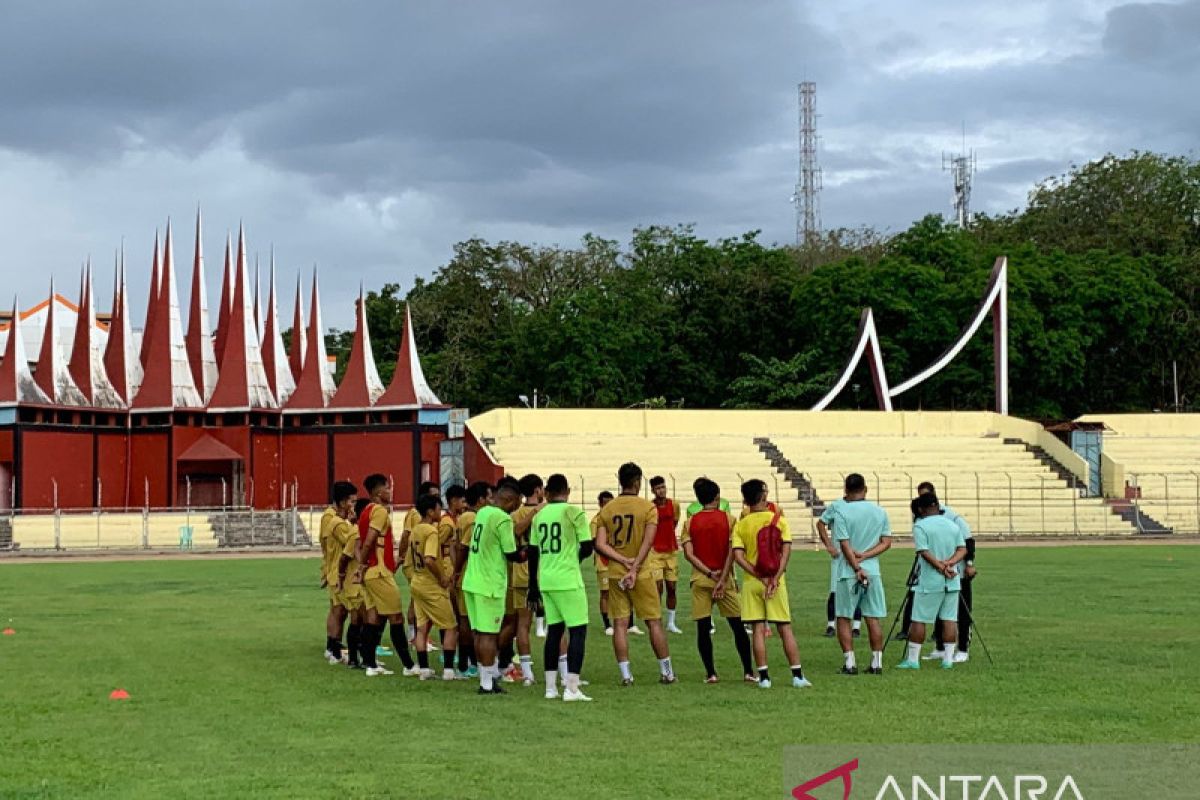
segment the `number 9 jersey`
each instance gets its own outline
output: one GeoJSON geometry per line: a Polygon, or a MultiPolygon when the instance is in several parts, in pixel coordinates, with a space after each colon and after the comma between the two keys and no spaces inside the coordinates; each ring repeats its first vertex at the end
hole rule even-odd
{"type": "MultiPolygon", "coordinates": [[[[656,528],[658,520],[658,512],[656,506],[650,501],[635,495],[621,494],[606,504],[599,514],[600,525],[606,530],[608,545],[630,559],[636,558],[644,541],[648,527],[656,528]]],[[[609,561],[608,572],[610,581],[624,576],[628,570],[617,561],[609,561]]]]}
{"type": "Polygon", "coordinates": [[[532,545],[538,548],[539,553],[537,565],[539,590],[544,591],[582,589],[584,585],[579,559],[579,544],[592,538],[590,525],[582,509],[565,501],[550,501],[533,519],[529,534],[532,545]]]}

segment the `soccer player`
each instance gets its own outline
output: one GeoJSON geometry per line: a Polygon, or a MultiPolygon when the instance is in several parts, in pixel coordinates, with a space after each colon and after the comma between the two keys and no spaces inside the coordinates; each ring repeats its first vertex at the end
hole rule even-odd
{"type": "Polygon", "coordinates": [[[534,516],[531,527],[531,546],[538,549],[536,581],[545,608],[548,630],[544,645],[545,699],[558,699],[557,682],[560,678],[564,685],[562,699],[567,702],[592,700],[580,690],[580,675],[584,659],[588,617],[587,600],[580,563],[592,554],[593,544],[590,526],[582,509],[569,502],[570,488],[565,475],[555,474],[549,477],[545,487],[547,504],[534,516]],[[566,656],[560,652],[564,632],[568,633],[566,656]]]}
{"type": "Polygon", "coordinates": [[[678,564],[676,531],[680,518],[680,505],[676,500],[669,498],[665,479],[661,476],[655,476],[649,481],[658,515],[658,521],[650,561],[650,568],[656,579],[657,593],[661,599],[665,587],[667,612],[666,631],[679,635],[683,632],[676,626],[676,587],[678,579],[678,564]]]}
{"type": "MultiPolygon", "coordinates": [[[[962,532],[967,549],[967,556],[964,562],[964,569],[960,570],[962,578],[962,589],[960,595],[960,616],[967,616],[969,621],[970,608],[973,601],[972,592],[973,579],[976,573],[974,563],[976,546],[969,524],[948,505],[942,504],[939,499],[941,514],[956,524],[962,532]]],[[[915,560],[909,582],[910,588],[906,597],[903,620],[897,639],[907,639],[912,619],[912,608],[914,593],[911,587],[916,584],[918,564],[915,560]]],[[[954,654],[956,663],[962,663],[969,660],[968,650],[971,639],[971,627],[968,620],[967,625],[959,631],[958,651],[954,654]]],[[[935,637],[936,649],[925,660],[938,660],[942,651],[941,626],[935,626],[935,637]]],[[[931,482],[925,481],[917,485],[917,495],[931,494],[938,497],[934,486],[931,482]]],[[[918,519],[914,513],[914,523],[918,519]]]]}
{"type": "Polygon", "coordinates": [[[440,500],[432,495],[424,495],[418,499],[416,508],[421,515],[421,522],[414,527],[411,540],[413,571],[411,586],[417,619],[416,654],[422,680],[432,679],[434,674],[429,665],[426,647],[430,625],[436,626],[440,632],[443,661],[443,680],[455,680],[454,666],[457,627],[449,592],[453,588],[455,577],[451,559],[451,549],[455,534],[454,523],[442,519],[440,500]]]}
{"type": "Polygon", "coordinates": [[[479,664],[479,694],[503,694],[497,657],[498,637],[505,614],[506,597],[509,593],[507,564],[524,562],[527,550],[517,548],[510,514],[522,504],[519,489],[509,482],[502,481],[493,494],[495,505],[484,505],[476,513],[463,582],[464,595],[479,664]]]}
{"type": "Polygon", "coordinates": [[[839,578],[836,590],[836,612],[838,620],[838,636],[844,655],[842,674],[857,675],[857,668],[851,630],[851,619],[858,611],[866,618],[871,652],[869,674],[882,675],[882,659],[883,639],[881,619],[886,616],[886,602],[878,556],[890,549],[892,539],[888,515],[879,505],[866,501],[867,485],[862,474],[852,473],[846,477],[844,484],[844,500],[835,507],[833,529],[842,557],[839,561],[839,578]]]}
{"type": "Polygon", "coordinates": [[[765,689],[771,688],[766,649],[766,630],[769,624],[775,625],[792,673],[792,685],[797,688],[806,688],[812,685],[804,676],[797,645],[790,625],[790,611],[785,575],[792,539],[786,518],[768,502],[766,482],[754,478],[742,484],[741,492],[747,511],[734,528],[731,543],[734,559],[743,572],[744,577],[741,604],[743,620],[753,625],[753,651],[757,663],[758,687],[765,689]],[[781,542],[781,556],[777,570],[769,572],[758,565],[759,533],[773,524],[777,526],[781,542]]]}
{"type": "MultiPolygon", "coordinates": [[[[519,663],[519,670],[514,669],[505,676],[508,682],[520,680],[527,686],[532,686],[535,680],[532,664],[530,633],[533,614],[528,602],[530,590],[530,567],[528,563],[516,563],[512,565],[510,600],[507,609],[510,618],[506,626],[512,626],[519,663]]],[[[544,483],[540,476],[528,473],[518,481],[519,490],[524,499],[524,503],[512,513],[514,536],[519,544],[528,544],[530,525],[534,516],[544,504],[544,483]]],[[[505,647],[502,655],[511,660],[511,652],[505,647]]]]}
{"type": "MultiPolygon", "coordinates": [[[[420,523],[421,517],[415,505],[406,513],[402,527],[399,548],[399,557],[404,577],[410,588],[410,599],[407,609],[407,636],[410,641],[415,638],[416,623],[415,608],[411,595],[411,583],[414,573],[414,567],[409,557],[411,535],[416,525],[420,523]]],[[[428,480],[419,485],[416,500],[428,495],[440,497],[440,487],[435,483],[428,480]]]]}
{"type": "Polygon", "coordinates": [[[371,502],[364,508],[358,520],[359,534],[356,542],[355,559],[360,563],[352,579],[363,586],[366,623],[361,642],[362,654],[368,677],[393,674],[390,670],[376,662],[376,650],[382,639],[384,624],[390,622],[392,646],[404,665],[403,675],[410,676],[420,674],[408,650],[408,642],[405,636],[403,608],[394,575],[397,568],[390,512],[391,492],[386,476],[377,473],[366,476],[363,483],[371,502]]]}
{"type": "Polygon", "coordinates": [[[362,656],[362,643],[365,627],[365,594],[361,584],[347,579],[347,575],[354,576],[357,572],[359,564],[355,557],[358,540],[357,531],[354,523],[371,501],[365,497],[359,497],[355,503],[351,517],[352,529],[339,558],[336,578],[339,597],[349,616],[350,623],[347,629],[348,666],[352,669],[363,669],[365,662],[362,656]]]}
{"type": "Polygon", "coordinates": [[[613,645],[623,686],[633,685],[633,678],[628,657],[628,632],[630,612],[634,611],[649,627],[652,648],[659,661],[661,683],[670,684],[677,682],[672,666],[666,634],[661,624],[661,613],[654,578],[648,568],[647,561],[658,521],[658,513],[653,503],[640,497],[643,475],[641,468],[633,463],[625,463],[618,470],[620,494],[601,510],[595,548],[608,559],[609,601],[614,623],[613,645]]]}
{"type": "Polygon", "coordinates": [[[482,507],[490,504],[493,490],[486,482],[478,481],[467,488],[464,495],[465,509],[456,519],[457,539],[454,558],[457,581],[456,593],[453,597],[459,622],[457,671],[459,677],[472,678],[477,677],[478,671],[471,630],[462,583],[471,542],[471,535],[477,513],[482,507]]]}
{"type": "MultiPolygon", "coordinates": [[[[826,603],[827,623],[824,635],[828,638],[836,637],[836,606],[835,601],[837,586],[841,571],[842,557],[840,548],[834,541],[830,530],[836,515],[836,508],[844,502],[846,498],[838,498],[829,503],[824,510],[816,525],[821,542],[831,557],[829,592],[826,603]]],[[[861,616],[861,609],[856,609],[852,625],[852,637],[860,636],[861,616]]]]}
{"type": "MultiPolygon", "coordinates": [[[[608,612],[608,579],[607,574],[608,560],[597,551],[594,555],[597,583],[599,590],[599,606],[606,636],[612,636],[614,631],[608,612]]],[[[613,499],[613,494],[605,489],[597,496],[598,509],[602,510],[608,502],[613,499]]],[[[594,543],[600,521],[600,511],[590,521],[591,534],[594,543]]]]}
{"type": "Polygon", "coordinates": [[[349,521],[357,500],[357,488],[352,483],[340,481],[333,484],[331,495],[332,505],[325,510],[320,521],[319,541],[323,552],[321,586],[328,589],[330,606],[327,616],[327,636],[325,656],[330,664],[348,663],[348,657],[343,655],[341,639],[348,612],[341,600],[338,577],[340,557],[347,541],[352,538],[353,528],[349,521]]]}
{"type": "Polygon", "coordinates": [[[741,615],[741,607],[736,584],[732,576],[733,554],[730,545],[731,534],[736,523],[730,512],[720,510],[720,489],[716,483],[706,478],[700,478],[693,485],[701,510],[684,522],[682,544],[685,556],[693,567],[691,579],[692,617],[697,626],[697,646],[706,671],[706,683],[717,683],[719,679],[714,665],[712,639],[712,608],[715,603],[731,627],[743,667],[744,681],[757,683],[751,664],[751,647],[741,615]]]}
{"type": "Polygon", "coordinates": [[[914,588],[913,621],[910,629],[906,658],[898,665],[897,669],[916,670],[920,668],[920,651],[925,639],[926,625],[941,620],[944,627],[944,648],[942,656],[942,669],[953,668],[961,583],[957,565],[966,557],[965,541],[960,528],[942,514],[936,496],[930,492],[913,499],[913,511],[917,518],[913,528],[914,547],[918,556],[918,582],[914,588]]]}

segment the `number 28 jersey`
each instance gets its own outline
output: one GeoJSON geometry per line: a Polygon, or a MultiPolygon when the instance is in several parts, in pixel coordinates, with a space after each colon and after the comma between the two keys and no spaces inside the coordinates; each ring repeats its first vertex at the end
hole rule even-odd
{"type": "Polygon", "coordinates": [[[563,501],[551,501],[533,519],[529,534],[532,545],[538,548],[538,584],[541,590],[557,591],[561,590],[582,589],[584,585],[579,560],[579,544],[592,538],[591,529],[585,514],[579,507],[563,501]]]}
{"type": "MultiPolygon", "coordinates": [[[[638,496],[621,494],[605,505],[599,514],[600,524],[607,532],[607,540],[609,545],[623,555],[632,559],[636,557],[641,548],[648,526],[656,526],[658,521],[658,509],[652,502],[638,496]]],[[[623,577],[627,571],[625,566],[615,561],[609,561],[608,574],[610,579],[623,577]]]]}

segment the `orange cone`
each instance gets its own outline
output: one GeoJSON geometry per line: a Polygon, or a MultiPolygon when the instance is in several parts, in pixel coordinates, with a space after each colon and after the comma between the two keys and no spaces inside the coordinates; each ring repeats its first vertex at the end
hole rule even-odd
{"type": "Polygon", "coordinates": [[[126,690],[122,689],[117,689],[112,691],[109,696],[110,700],[126,700],[130,699],[130,696],[126,690]]]}
{"type": "Polygon", "coordinates": [[[2,630],[3,635],[8,636],[15,635],[15,630],[11,626],[2,630]]]}

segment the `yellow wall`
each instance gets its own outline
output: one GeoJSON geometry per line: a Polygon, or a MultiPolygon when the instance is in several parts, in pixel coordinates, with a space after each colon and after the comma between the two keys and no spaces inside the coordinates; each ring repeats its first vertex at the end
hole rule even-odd
{"type": "Polygon", "coordinates": [[[1102,486],[1106,497],[1124,499],[1126,478],[1124,465],[1114,460],[1107,453],[1101,453],[1102,486]]]}
{"type": "Polygon", "coordinates": [[[1079,417],[1078,422],[1102,422],[1115,433],[1132,436],[1181,436],[1200,437],[1200,414],[1185,414],[1162,413],[1158,414],[1091,414],[1079,417]]]}

